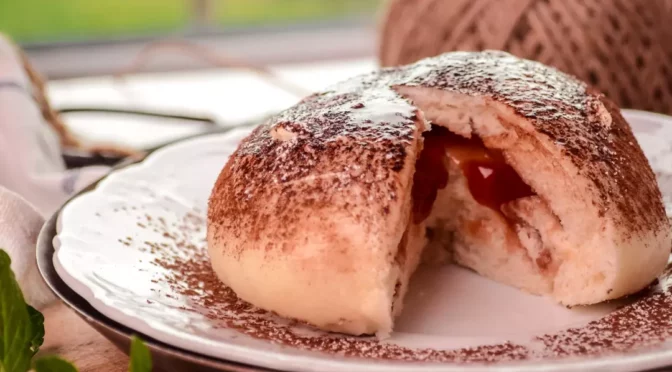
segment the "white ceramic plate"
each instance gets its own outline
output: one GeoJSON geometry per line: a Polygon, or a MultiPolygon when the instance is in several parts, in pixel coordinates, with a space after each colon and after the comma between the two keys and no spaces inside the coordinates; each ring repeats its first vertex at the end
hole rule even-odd
{"type": "MultiPolygon", "coordinates": [[[[669,280],[664,276],[656,288],[636,298],[608,304],[567,309],[541,297],[532,296],[452,266],[423,270],[414,277],[406,306],[391,338],[382,343],[370,338],[345,337],[319,332],[255,309],[235,299],[234,295],[214,278],[206,257],[204,212],[211,187],[230,153],[250,129],[239,129],[228,133],[189,140],[157,150],[142,162],[113,172],[92,191],[78,197],[65,206],[59,219],[54,265],[64,281],[103,314],[126,326],[171,345],[213,357],[274,369],[312,371],[348,371],[365,369],[369,371],[458,371],[482,369],[516,371],[594,370],[617,371],[639,370],[672,364],[672,295],[668,291],[669,280]]],[[[625,113],[658,176],[669,207],[672,193],[672,118],[633,110],[625,113]]]]}

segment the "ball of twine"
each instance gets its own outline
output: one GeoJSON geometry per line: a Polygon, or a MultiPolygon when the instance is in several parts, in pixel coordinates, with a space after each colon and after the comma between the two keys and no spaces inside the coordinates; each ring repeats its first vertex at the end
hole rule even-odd
{"type": "Polygon", "coordinates": [[[420,59],[450,51],[463,50],[475,51],[489,49],[504,50],[523,58],[536,60],[576,76],[599,89],[623,107],[672,114],[672,0],[390,0],[384,17],[380,37],[379,58],[382,66],[392,66],[410,63],[420,59]]]}

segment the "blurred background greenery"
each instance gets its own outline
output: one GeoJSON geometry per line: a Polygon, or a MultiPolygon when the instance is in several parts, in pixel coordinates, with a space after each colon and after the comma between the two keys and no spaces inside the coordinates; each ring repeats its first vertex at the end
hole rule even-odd
{"type": "Polygon", "coordinates": [[[22,43],[47,43],[61,41],[84,41],[158,35],[202,30],[215,31],[230,28],[256,27],[263,25],[286,25],[305,22],[317,22],[362,17],[371,17],[375,12],[381,0],[110,0],[0,0],[0,30],[22,43]]]}

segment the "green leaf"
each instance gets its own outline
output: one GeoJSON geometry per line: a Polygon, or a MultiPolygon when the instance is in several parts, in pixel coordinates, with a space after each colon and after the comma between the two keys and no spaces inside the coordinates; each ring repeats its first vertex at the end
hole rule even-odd
{"type": "Polygon", "coordinates": [[[65,360],[55,356],[45,356],[37,359],[34,363],[34,368],[35,372],[77,372],[77,368],[72,364],[65,360]]]}
{"type": "Polygon", "coordinates": [[[0,360],[3,366],[4,372],[26,372],[30,367],[30,360],[41,344],[44,335],[43,318],[37,311],[27,306],[11,268],[11,259],[5,251],[0,249],[0,360]]]}
{"type": "Polygon", "coordinates": [[[152,362],[150,350],[148,348],[140,338],[133,336],[132,338],[130,352],[130,361],[129,372],[152,372],[152,362]]]}
{"type": "Polygon", "coordinates": [[[33,330],[33,338],[30,343],[33,354],[37,353],[44,340],[45,331],[44,330],[44,318],[43,314],[31,306],[28,305],[27,308],[31,325],[33,330]]]}

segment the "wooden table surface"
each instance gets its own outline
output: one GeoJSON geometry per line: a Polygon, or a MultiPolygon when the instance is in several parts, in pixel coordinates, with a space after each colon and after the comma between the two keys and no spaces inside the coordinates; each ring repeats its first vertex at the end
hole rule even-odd
{"type": "Polygon", "coordinates": [[[81,319],[77,314],[60,302],[57,302],[42,310],[45,318],[45,341],[38,355],[46,355],[55,354],[75,364],[81,372],[126,372],[128,368],[128,357],[116,347],[81,319]]]}

